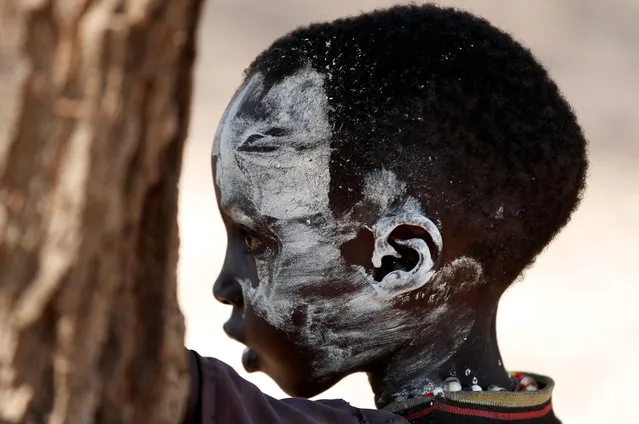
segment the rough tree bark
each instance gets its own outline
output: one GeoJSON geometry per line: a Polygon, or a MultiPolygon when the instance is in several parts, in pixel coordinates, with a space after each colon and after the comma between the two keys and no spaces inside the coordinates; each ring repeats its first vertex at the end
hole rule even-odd
{"type": "Polygon", "coordinates": [[[176,302],[177,223],[177,184],[189,115],[195,33],[202,0],[0,0],[0,269],[0,422],[95,423],[177,423],[187,390],[187,369],[183,347],[183,319],[176,302]]]}

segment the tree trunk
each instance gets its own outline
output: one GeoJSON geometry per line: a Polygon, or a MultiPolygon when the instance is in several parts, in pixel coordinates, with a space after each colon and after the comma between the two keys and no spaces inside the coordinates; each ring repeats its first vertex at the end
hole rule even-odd
{"type": "Polygon", "coordinates": [[[177,423],[182,412],[187,391],[187,368],[183,345],[184,322],[176,302],[177,220],[177,185],[189,117],[195,33],[202,0],[0,0],[0,243],[0,422],[51,423],[177,423]]]}

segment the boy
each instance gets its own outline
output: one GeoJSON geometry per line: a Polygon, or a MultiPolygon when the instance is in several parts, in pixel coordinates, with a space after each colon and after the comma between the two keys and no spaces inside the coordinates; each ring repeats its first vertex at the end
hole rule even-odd
{"type": "Polygon", "coordinates": [[[216,194],[229,239],[224,266],[214,286],[214,296],[234,309],[224,328],[227,334],[247,346],[242,359],[247,372],[265,371],[293,398],[279,401],[266,396],[223,363],[191,352],[192,388],[185,423],[473,423],[504,422],[557,423],[551,407],[552,379],[530,374],[508,373],[502,363],[494,330],[499,297],[567,222],[580,200],[587,166],[585,140],[570,108],[544,70],[527,50],[484,20],[456,10],[428,5],[397,7],[297,30],[278,40],[255,60],[223,116],[214,144],[212,162],[216,194]],[[379,410],[361,410],[340,401],[308,401],[349,374],[367,372],[379,410]]]}

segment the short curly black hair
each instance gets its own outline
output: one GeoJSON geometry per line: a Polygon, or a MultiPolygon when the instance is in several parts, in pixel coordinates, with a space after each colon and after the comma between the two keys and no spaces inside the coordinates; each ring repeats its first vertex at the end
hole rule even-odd
{"type": "Polygon", "coordinates": [[[373,169],[386,168],[407,184],[408,194],[420,200],[426,213],[440,222],[445,242],[459,236],[466,241],[462,253],[479,259],[494,286],[504,290],[534,259],[566,223],[579,202],[584,188],[587,168],[586,141],[573,112],[546,71],[527,49],[485,20],[463,11],[431,5],[405,5],[297,29],[276,41],[251,64],[246,73],[260,72],[268,83],[274,83],[308,65],[325,75],[324,85],[330,106],[329,119],[333,129],[330,199],[341,215],[349,210],[338,205],[354,204],[361,199],[363,179],[373,169]]]}

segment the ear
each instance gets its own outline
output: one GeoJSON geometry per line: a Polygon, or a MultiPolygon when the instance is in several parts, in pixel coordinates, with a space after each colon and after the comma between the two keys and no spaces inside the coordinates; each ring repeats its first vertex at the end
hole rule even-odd
{"type": "Polygon", "coordinates": [[[375,239],[372,260],[374,268],[373,277],[378,283],[374,285],[378,297],[390,298],[422,287],[431,279],[435,272],[435,265],[443,249],[443,242],[441,233],[433,222],[417,211],[401,211],[394,215],[385,216],[377,222],[373,229],[375,239]]]}

